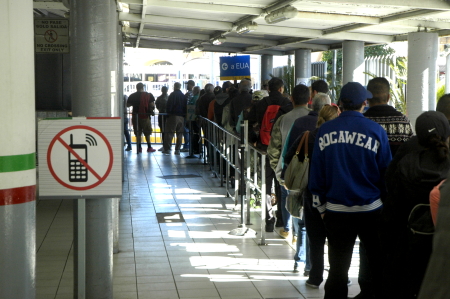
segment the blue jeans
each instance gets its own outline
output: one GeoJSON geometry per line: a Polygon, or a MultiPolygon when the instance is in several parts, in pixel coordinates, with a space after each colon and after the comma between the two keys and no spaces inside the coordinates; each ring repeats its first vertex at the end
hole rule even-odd
{"type": "Polygon", "coordinates": [[[183,136],[184,140],[183,149],[189,149],[190,142],[189,135],[189,128],[186,121],[184,121],[184,127],[183,136]]]}
{"type": "Polygon", "coordinates": [[[131,137],[129,132],[128,125],[129,120],[128,118],[124,118],[124,133],[126,140],[127,145],[130,149],[131,147],[131,137]]]}
{"type": "Polygon", "coordinates": [[[294,226],[298,226],[297,235],[296,252],[294,256],[295,266],[298,266],[298,263],[304,261],[305,263],[305,271],[309,271],[311,269],[310,260],[310,254],[308,237],[306,233],[305,234],[303,228],[305,227],[304,222],[302,219],[291,217],[293,218],[294,226]],[[305,244],[305,246],[303,246],[303,251],[302,249],[302,245],[305,244]]]}
{"type": "MultiPolygon", "coordinates": [[[[282,185],[280,183],[281,197],[281,211],[284,227],[284,231],[289,232],[291,227],[292,222],[291,218],[292,219],[291,215],[287,209],[286,208],[286,199],[288,195],[289,191],[282,185]]],[[[293,230],[296,232],[297,232],[295,229],[293,230]]]]}

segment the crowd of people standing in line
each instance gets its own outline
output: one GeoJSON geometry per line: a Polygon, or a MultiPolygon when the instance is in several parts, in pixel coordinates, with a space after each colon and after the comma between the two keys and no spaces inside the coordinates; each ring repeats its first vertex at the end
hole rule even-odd
{"type": "MultiPolygon", "coordinates": [[[[347,299],[349,279],[348,274],[356,237],[360,240],[360,267],[358,281],[362,292],[354,298],[362,299],[383,298],[432,298],[419,293],[432,251],[433,233],[423,234],[411,228],[416,224],[426,226],[424,218],[416,221],[411,217],[417,206],[430,204],[429,198],[431,190],[439,200],[439,189],[449,189],[444,182],[450,169],[448,138],[450,134],[450,93],[438,100],[436,111],[425,112],[416,119],[414,131],[408,118],[389,104],[390,96],[390,83],[384,78],[373,78],[366,87],[351,81],[342,87],[338,104],[330,102],[328,84],[324,80],[315,81],[310,88],[302,84],[295,86],[291,95],[284,94],[284,81],[275,77],[264,83],[268,90],[251,91],[251,81],[245,78],[237,85],[227,81],[220,87],[207,83],[202,91],[191,79],[187,84],[187,94],[181,93],[181,83],[175,83],[173,92],[168,95],[167,87],[163,87],[162,94],[156,101],[152,95],[143,91],[141,82],[137,85],[138,91],[128,97],[127,106],[133,106],[133,126],[138,142],[138,153],[142,151],[139,135],[144,134],[148,145],[148,152],[154,151],[148,137],[152,130],[146,119],[138,117],[142,113],[151,114],[155,105],[159,112],[158,121],[163,140],[162,154],[170,154],[173,137],[176,133],[175,155],[180,155],[183,134],[187,132],[186,113],[188,106],[195,107],[195,115],[209,119],[230,132],[240,134],[242,120],[249,120],[249,142],[267,153],[266,170],[266,197],[262,203],[266,205],[265,232],[273,232],[276,227],[280,227],[280,235],[297,243],[294,259],[294,272],[299,272],[301,246],[306,247],[307,254],[303,274],[308,277],[306,286],[317,289],[324,280],[324,247],[327,239],[330,269],[325,286],[325,299],[347,299]],[[307,156],[310,160],[309,183],[303,192],[287,189],[284,184],[285,170],[293,158],[303,162],[307,156]],[[302,217],[292,217],[285,204],[290,200],[300,201],[303,208],[302,217]],[[296,152],[302,137],[307,133],[308,152],[296,152]],[[302,233],[306,230],[306,244],[302,244],[302,233]],[[278,199],[275,213],[273,197],[278,199]]],[[[190,121],[190,126],[196,138],[191,140],[195,154],[200,151],[199,143],[200,129],[207,130],[200,122],[190,121]]],[[[433,200],[431,210],[435,220],[438,200],[433,200]]]]}

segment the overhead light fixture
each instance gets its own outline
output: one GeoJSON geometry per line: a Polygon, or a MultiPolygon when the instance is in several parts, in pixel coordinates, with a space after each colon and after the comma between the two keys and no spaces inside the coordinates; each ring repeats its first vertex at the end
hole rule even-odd
{"type": "Polygon", "coordinates": [[[203,49],[205,48],[201,45],[197,45],[199,46],[195,46],[193,50],[193,51],[198,52],[205,50],[203,49]]]}
{"type": "Polygon", "coordinates": [[[129,5],[128,3],[118,2],[120,12],[129,13],[129,5]]]}
{"type": "Polygon", "coordinates": [[[258,25],[258,24],[254,22],[250,22],[245,24],[244,24],[237,27],[236,32],[239,34],[243,34],[251,32],[257,29],[258,25]]]}
{"type": "Polygon", "coordinates": [[[220,37],[213,38],[212,41],[213,45],[220,45],[226,41],[226,37],[222,36],[218,36],[220,37]]]}
{"type": "Polygon", "coordinates": [[[270,13],[265,17],[265,21],[269,24],[273,24],[294,18],[298,15],[298,10],[294,7],[289,5],[287,6],[282,8],[274,11],[270,13]]]}

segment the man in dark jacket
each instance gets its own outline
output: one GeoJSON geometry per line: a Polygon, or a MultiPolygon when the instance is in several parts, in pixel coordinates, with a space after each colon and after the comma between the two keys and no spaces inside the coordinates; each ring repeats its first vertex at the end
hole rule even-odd
{"type": "Polygon", "coordinates": [[[205,94],[198,99],[196,103],[196,115],[203,116],[201,117],[207,118],[208,114],[208,108],[210,103],[215,97],[214,90],[214,86],[209,83],[205,85],[205,94]]]}
{"type": "MultiPolygon", "coordinates": [[[[386,132],[388,137],[392,156],[394,156],[398,149],[402,144],[410,139],[413,134],[412,127],[408,118],[393,107],[388,104],[390,97],[390,85],[388,80],[382,77],[378,77],[370,80],[367,86],[367,90],[371,92],[373,96],[368,102],[370,107],[364,114],[364,116],[380,124],[386,132]]],[[[368,294],[374,293],[370,289],[371,284],[369,280],[370,274],[364,243],[360,242],[360,265],[358,281],[361,289],[361,292],[353,299],[372,299],[368,294]]]]}
{"type": "MultiPolygon", "coordinates": [[[[256,103],[251,109],[248,116],[249,123],[249,127],[253,127],[257,124],[262,124],[264,116],[269,105],[276,105],[280,106],[278,116],[291,111],[293,108],[291,101],[283,96],[284,88],[284,82],[279,78],[274,77],[269,82],[269,97],[264,98],[256,103]]],[[[270,160],[268,156],[266,156],[265,172],[266,182],[266,226],[265,228],[266,232],[273,232],[274,229],[275,219],[272,208],[272,199],[271,197],[273,181],[275,177],[275,173],[270,164],[270,160]]],[[[281,198],[279,182],[275,179],[275,191],[277,195],[277,198],[281,198]]],[[[267,146],[258,141],[256,146],[265,151],[267,150],[267,146]]]]}
{"type": "MultiPolygon", "coordinates": [[[[184,142],[183,149],[182,147],[181,152],[188,152],[189,150],[190,141],[189,134],[189,128],[185,120],[183,132],[184,142]]],[[[191,80],[190,79],[187,83],[187,91],[185,94],[186,103],[189,103],[192,99],[194,96],[193,89],[195,86],[195,81],[191,80]]]]}
{"type": "Polygon", "coordinates": [[[184,124],[187,106],[185,95],[181,91],[181,84],[177,82],[174,85],[174,91],[170,95],[167,102],[166,110],[168,115],[167,117],[165,129],[164,147],[163,154],[170,154],[171,145],[173,137],[176,131],[176,138],[175,155],[180,155],[180,150],[182,142],[182,137],[184,130],[184,124]]]}

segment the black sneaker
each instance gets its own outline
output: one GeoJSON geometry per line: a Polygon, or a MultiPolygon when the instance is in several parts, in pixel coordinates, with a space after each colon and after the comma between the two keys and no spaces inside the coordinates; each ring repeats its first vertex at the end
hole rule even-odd
{"type": "Polygon", "coordinates": [[[273,232],[274,230],[274,221],[267,221],[265,227],[265,231],[268,232],[273,232]]]}
{"type": "Polygon", "coordinates": [[[304,270],[303,276],[308,277],[309,277],[310,271],[311,270],[304,270]]]}
{"type": "Polygon", "coordinates": [[[313,283],[308,279],[305,283],[305,285],[311,288],[317,289],[318,287],[319,289],[319,285],[321,284],[317,285],[313,283]]]}
{"type": "Polygon", "coordinates": [[[299,272],[298,267],[298,265],[295,264],[294,266],[293,273],[298,273],[299,272]]]}

